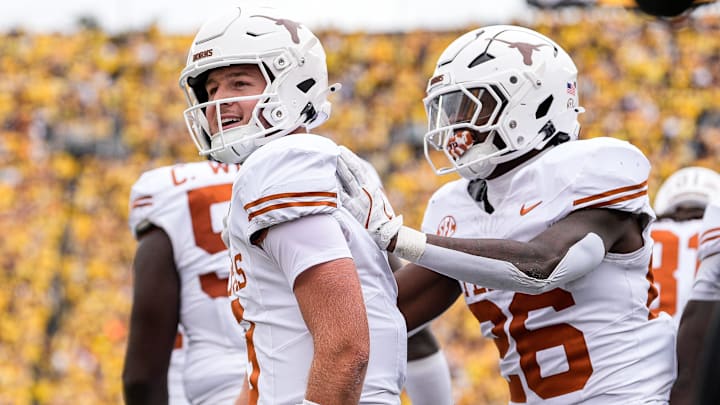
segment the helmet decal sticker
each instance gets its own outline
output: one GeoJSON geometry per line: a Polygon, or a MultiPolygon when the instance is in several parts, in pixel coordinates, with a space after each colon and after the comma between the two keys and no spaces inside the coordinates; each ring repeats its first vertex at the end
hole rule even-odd
{"type": "Polygon", "coordinates": [[[521,42],[510,42],[496,38],[488,39],[488,41],[497,41],[502,42],[508,45],[512,49],[516,49],[520,52],[523,57],[523,61],[525,65],[531,66],[533,64],[532,57],[533,51],[539,51],[539,48],[545,46],[550,46],[550,44],[537,44],[535,45],[527,43],[521,42]]]}
{"type": "Polygon", "coordinates": [[[301,24],[291,20],[287,19],[277,19],[272,17],[261,15],[254,15],[251,17],[260,17],[268,19],[272,21],[275,21],[276,25],[280,25],[284,27],[290,34],[293,42],[297,44],[300,42],[298,34],[298,30],[301,26],[301,24]]]}

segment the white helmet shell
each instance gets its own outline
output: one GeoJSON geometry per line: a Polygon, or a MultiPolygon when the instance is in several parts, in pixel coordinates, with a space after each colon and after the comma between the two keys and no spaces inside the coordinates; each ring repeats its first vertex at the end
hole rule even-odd
{"type": "Polygon", "coordinates": [[[205,22],[194,39],[188,55],[187,63],[180,77],[180,86],[184,90],[189,107],[183,114],[192,138],[202,155],[209,155],[228,163],[241,163],[257,148],[273,139],[283,136],[302,126],[309,128],[316,127],[326,120],[330,112],[330,105],[326,98],[329,90],[325,52],[317,37],[307,28],[301,24],[281,16],[272,8],[234,7],[205,22]],[[252,64],[258,66],[267,83],[265,90],[256,96],[208,101],[204,86],[207,74],[211,69],[241,64],[252,64]],[[208,105],[234,102],[249,99],[258,99],[257,104],[248,124],[210,135],[205,113],[208,105]]]}
{"type": "Polygon", "coordinates": [[[429,81],[424,102],[429,121],[428,130],[425,136],[425,150],[427,159],[438,175],[457,171],[466,178],[485,178],[493,171],[497,164],[515,159],[534,149],[541,149],[562,132],[567,141],[577,139],[579,128],[577,115],[583,111],[578,102],[577,69],[569,55],[556,43],[542,34],[523,27],[507,25],[497,25],[476,29],[461,36],[448,46],[438,60],[433,76],[429,81]],[[443,151],[451,165],[436,165],[430,155],[431,150],[443,151]],[[468,133],[476,134],[468,144],[468,133]]]}
{"type": "Polygon", "coordinates": [[[659,189],[654,200],[654,208],[656,215],[660,216],[672,214],[679,206],[683,206],[705,208],[710,200],[720,197],[720,174],[710,169],[699,167],[688,167],[679,170],[674,173],[665,180],[659,189]]]}

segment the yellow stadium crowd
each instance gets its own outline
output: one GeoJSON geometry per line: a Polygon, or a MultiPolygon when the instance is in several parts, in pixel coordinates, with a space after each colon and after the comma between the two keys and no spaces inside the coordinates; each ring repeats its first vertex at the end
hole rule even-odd
{"type": "MultiPolygon", "coordinates": [[[[90,27],[71,33],[44,34],[16,31],[0,33],[0,228],[5,236],[0,239],[0,359],[0,404],[121,404],[121,374],[131,299],[131,265],[135,244],[127,225],[129,188],[144,170],[176,162],[199,159],[181,116],[186,104],[177,81],[192,36],[166,34],[154,26],[138,32],[111,34],[90,27]]],[[[697,16],[691,26],[670,28],[668,24],[620,10],[539,13],[529,25],[563,45],[578,63],[580,100],[587,112],[579,117],[583,127],[581,137],[610,136],[632,141],[649,157],[654,166],[650,186],[652,192],[673,171],[690,164],[720,169],[720,15],[697,16]]],[[[472,27],[460,27],[454,32],[419,31],[378,34],[319,31],[328,55],[330,81],[344,84],[334,97],[332,117],[317,130],[367,157],[382,175],[391,200],[411,226],[419,226],[427,198],[441,184],[455,177],[436,177],[423,157],[422,142],[426,118],[421,100],[436,57],[455,37],[472,27]]],[[[476,322],[460,303],[433,325],[450,362],[457,404],[507,404],[507,388],[497,369],[497,351],[492,343],[482,339],[476,322]]]]}

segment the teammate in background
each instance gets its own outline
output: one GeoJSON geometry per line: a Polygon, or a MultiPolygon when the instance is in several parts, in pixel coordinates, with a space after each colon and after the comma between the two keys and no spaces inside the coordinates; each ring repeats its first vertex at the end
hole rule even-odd
{"type": "Polygon", "coordinates": [[[668,312],[678,322],[688,299],[699,263],[697,254],[703,213],[712,195],[720,195],[720,175],[710,169],[699,167],[688,167],[679,170],[666,179],[658,190],[654,203],[654,209],[658,219],[651,227],[651,236],[654,241],[652,267],[655,282],[659,292],[658,299],[653,302],[650,309],[668,312]]]}
{"type": "MultiPolygon", "coordinates": [[[[702,226],[699,239],[698,258],[701,263],[688,301],[683,312],[679,327],[677,345],[678,367],[678,376],[672,390],[671,403],[675,405],[710,403],[708,402],[694,402],[700,398],[694,396],[704,388],[703,384],[717,385],[717,380],[703,382],[703,374],[707,374],[707,370],[702,369],[703,350],[708,350],[712,344],[717,348],[718,342],[708,339],[709,329],[720,314],[720,193],[716,193],[705,210],[702,226]]],[[[717,370],[717,364],[709,364],[713,370],[717,370]]],[[[715,347],[714,353],[718,353],[715,347]]]]}
{"type": "Polygon", "coordinates": [[[405,377],[407,335],[403,318],[396,305],[397,287],[385,252],[380,250],[358,222],[339,204],[336,171],[339,149],[330,139],[306,133],[327,119],[331,107],[325,96],[339,87],[329,86],[324,48],[310,29],[268,8],[235,7],[204,23],[193,41],[180,81],[190,107],[184,112],[190,133],[201,153],[227,163],[243,163],[234,181],[226,231],[232,265],[230,284],[234,314],[247,331],[249,398],[251,404],[398,404],[405,377]]]}
{"type": "Polygon", "coordinates": [[[129,338],[123,373],[124,396],[127,404],[168,404],[168,369],[179,325],[182,329],[185,355],[182,380],[186,398],[192,404],[233,404],[241,392],[247,360],[243,331],[233,317],[227,292],[230,263],[227,250],[221,239],[222,219],[228,208],[232,183],[239,166],[207,161],[158,168],[144,173],[131,189],[129,225],[138,242],[134,263],[134,289],[129,338]]]}
{"type": "Polygon", "coordinates": [[[430,198],[421,232],[402,226],[402,217],[387,218],[381,186],[372,182],[355,155],[344,149],[338,169],[343,185],[342,203],[359,219],[366,218],[367,230],[380,247],[412,262],[396,272],[399,290],[398,303],[411,329],[420,326],[442,313],[462,294],[485,335],[495,341],[501,357],[500,372],[508,380],[512,404],[593,404],[666,403],[675,374],[675,328],[667,313],[654,317],[648,308],[654,289],[648,279],[652,245],[648,228],[654,217],[646,192],[650,163],[637,148],[624,141],[604,137],[577,141],[578,125],[577,69],[562,47],[537,32],[517,26],[490,26],[471,31],[456,39],[440,56],[424,100],[429,119],[429,131],[425,136],[426,155],[438,174],[458,172],[465,178],[445,184],[430,198]],[[439,151],[443,160],[434,160],[433,151],[439,151]]]}

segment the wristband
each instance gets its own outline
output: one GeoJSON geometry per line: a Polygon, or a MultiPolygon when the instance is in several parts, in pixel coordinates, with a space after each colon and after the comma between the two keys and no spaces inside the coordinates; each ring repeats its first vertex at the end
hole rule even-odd
{"type": "Polygon", "coordinates": [[[405,226],[402,226],[398,232],[394,251],[392,253],[399,257],[415,263],[420,259],[425,251],[427,238],[426,234],[405,226]]]}

